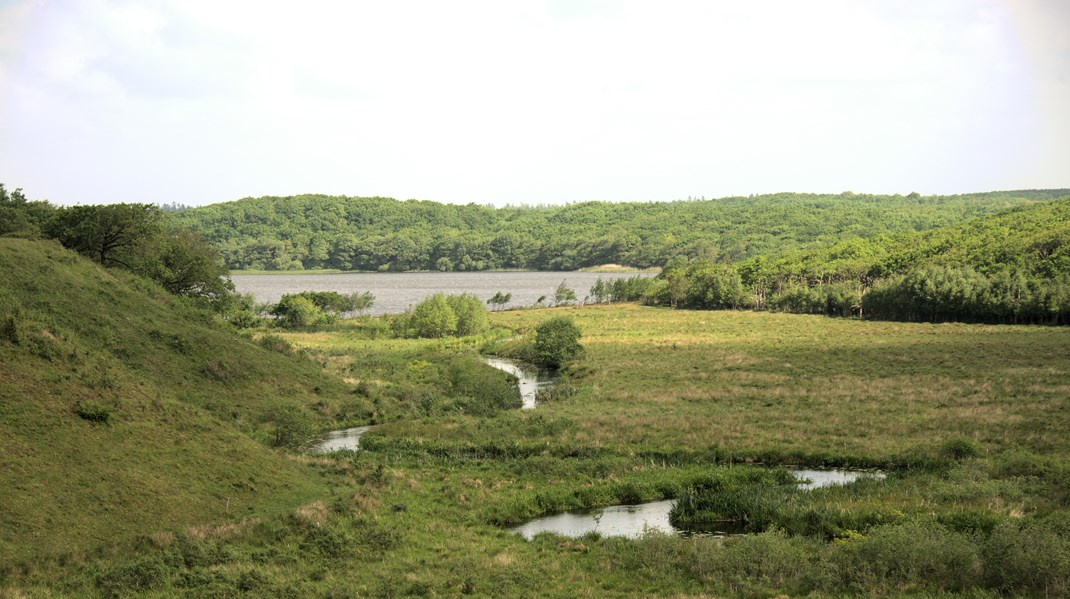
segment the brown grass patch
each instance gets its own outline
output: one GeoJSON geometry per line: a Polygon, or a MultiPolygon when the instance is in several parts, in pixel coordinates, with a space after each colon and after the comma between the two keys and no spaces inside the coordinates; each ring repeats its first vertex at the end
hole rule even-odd
{"type": "Polygon", "coordinates": [[[329,509],[327,505],[321,501],[318,500],[297,508],[294,513],[294,517],[300,522],[313,525],[317,527],[322,526],[329,520],[329,509]]]}

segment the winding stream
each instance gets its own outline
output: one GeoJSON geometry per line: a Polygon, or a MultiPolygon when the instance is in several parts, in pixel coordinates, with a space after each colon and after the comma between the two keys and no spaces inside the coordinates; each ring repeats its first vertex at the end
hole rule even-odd
{"type": "MultiPolygon", "coordinates": [[[[585,512],[569,512],[542,517],[509,530],[530,540],[543,531],[573,538],[596,532],[604,536],[617,536],[629,538],[638,538],[648,531],[656,531],[679,536],[725,537],[739,534],[743,531],[732,529],[732,523],[711,523],[708,528],[678,528],[669,523],[669,514],[676,500],[663,500],[637,505],[618,505],[585,512]]],[[[799,480],[798,485],[800,489],[809,490],[827,486],[847,484],[862,478],[884,479],[885,475],[879,472],[840,470],[807,470],[790,470],[799,480]]]]}
{"type": "Polygon", "coordinates": [[[536,407],[537,395],[539,390],[553,386],[555,380],[549,373],[532,366],[507,359],[496,357],[483,357],[484,362],[492,367],[515,376],[518,380],[517,384],[521,395],[522,405],[521,409],[532,409],[536,407]]]}

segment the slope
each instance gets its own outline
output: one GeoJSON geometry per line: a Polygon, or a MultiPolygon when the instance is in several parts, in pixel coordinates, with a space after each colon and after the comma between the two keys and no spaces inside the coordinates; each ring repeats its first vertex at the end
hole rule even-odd
{"type": "Polygon", "coordinates": [[[137,536],[289,509],[323,491],[316,474],[306,466],[267,447],[274,429],[273,414],[286,412],[311,422],[324,418],[309,406],[337,406],[348,400],[341,385],[325,378],[314,364],[260,347],[149,282],[122,272],[105,270],[54,243],[0,238],[0,429],[0,565],[50,556],[62,559],[130,541],[137,536]]]}

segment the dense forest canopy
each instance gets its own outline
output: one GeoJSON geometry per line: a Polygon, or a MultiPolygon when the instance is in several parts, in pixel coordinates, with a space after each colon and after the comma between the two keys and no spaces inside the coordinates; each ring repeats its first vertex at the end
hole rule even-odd
{"type": "Polygon", "coordinates": [[[661,266],[674,256],[732,263],[764,254],[840,240],[927,230],[1016,207],[1070,195],[1070,190],[1032,190],[943,196],[838,194],[834,195],[784,193],[749,197],[645,203],[589,202],[559,206],[493,208],[474,204],[454,205],[425,201],[315,195],[250,198],[175,212],[173,218],[205,236],[220,251],[229,268],[283,270],[326,268],[370,271],[451,270],[470,271],[505,268],[541,270],[570,270],[611,263],[643,268],[661,266]]]}
{"type": "Polygon", "coordinates": [[[640,291],[641,299],[650,303],[701,309],[749,308],[836,315],[857,315],[900,320],[1061,323],[1070,323],[1070,197],[1031,205],[933,230],[843,240],[803,250],[791,250],[756,257],[733,265],[715,265],[706,261],[677,258],[667,263],[658,279],[640,291]]]}

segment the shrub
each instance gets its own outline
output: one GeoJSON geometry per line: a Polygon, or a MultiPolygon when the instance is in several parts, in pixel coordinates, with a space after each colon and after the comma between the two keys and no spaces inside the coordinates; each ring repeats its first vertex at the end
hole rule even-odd
{"type": "Polygon", "coordinates": [[[982,563],[978,549],[968,535],[951,532],[936,522],[919,521],[898,525],[888,525],[875,528],[870,535],[837,544],[831,557],[831,567],[827,573],[838,579],[833,586],[843,585],[845,591],[865,589],[875,593],[889,594],[919,587],[961,590],[976,586],[982,573],[982,563]]]}
{"type": "Polygon", "coordinates": [[[947,440],[942,443],[940,447],[940,454],[945,457],[956,460],[962,460],[980,456],[983,452],[981,446],[975,441],[959,437],[955,437],[947,440]]]}
{"type": "Polygon", "coordinates": [[[275,307],[270,312],[277,317],[277,325],[289,328],[304,326],[311,326],[323,321],[324,313],[312,300],[302,295],[288,295],[283,296],[275,307]]]}
{"type": "Polygon", "coordinates": [[[489,325],[489,318],[486,307],[475,295],[465,293],[458,295],[449,295],[445,300],[456,316],[456,328],[455,333],[460,336],[474,335],[485,331],[489,325]]]}
{"type": "Polygon", "coordinates": [[[269,412],[266,419],[273,425],[273,447],[296,447],[309,438],[312,432],[312,424],[310,418],[300,406],[294,405],[285,405],[276,407],[269,412]]]}
{"type": "Polygon", "coordinates": [[[458,318],[443,294],[439,293],[431,296],[416,305],[409,320],[409,324],[419,337],[436,338],[444,337],[455,333],[458,325],[458,318]]]}
{"type": "Polygon", "coordinates": [[[112,412],[111,408],[99,402],[91,400],[80,400],[75,405],[74,412],[81,418],[88,421],[105,424],[109,422],[112,412]]]}
{"type": "Polygon", "coordinates": [[[570,317],[555,317],[537,326],[534,345],[535,363],[543,367],[556,370],[569,362],[582,356],[584,350],[580,343],[581,331],[570,317]]]}
{"type": "Polygon", "coordinates": [[[1030,591],[1045,596],[1070,596],[1070,537],[1062,530],[1048,522],[1027,520],[1022,522],[1007,522],[997,526],[983,546],[987,583],[1003,592],[1015,592],[1030,591]]]}
{"type": "Polygon", "coordinates": [[[140,557],[130,562],[123,563],[108,567],[99,572],[96,577],[96,583],[106,596],[124,596],[137,592],[143,592],[164,586],[169,578],[170,568],[157,556],[151,557],[140,557]]]}

